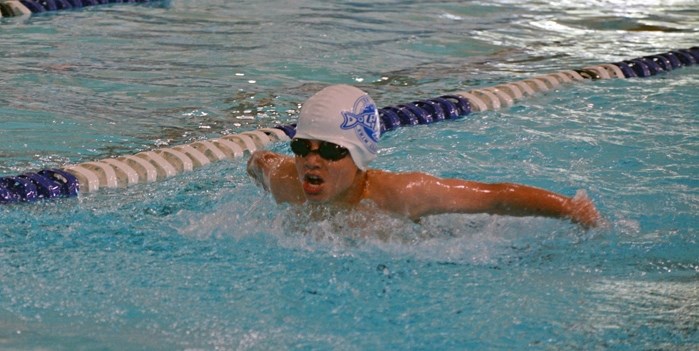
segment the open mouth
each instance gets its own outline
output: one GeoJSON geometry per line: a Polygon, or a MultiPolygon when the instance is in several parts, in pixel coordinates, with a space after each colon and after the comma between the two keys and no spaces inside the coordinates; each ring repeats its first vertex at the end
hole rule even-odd
{"type": "Polygon", "coordinates": [[[308,174],[304,176],[305,180],[305,181],[313,185],[320,185],[324,182],[322,178],[316,175],[312,175],[308,174]]]}
{"type": "Polygon", "coordinates": [[[307,195],[319,195],[322,191],[322,186],[324,182],[323,178],[319,176],[311,174],[307,174],[304,176],[303,189],[307,195]]]}

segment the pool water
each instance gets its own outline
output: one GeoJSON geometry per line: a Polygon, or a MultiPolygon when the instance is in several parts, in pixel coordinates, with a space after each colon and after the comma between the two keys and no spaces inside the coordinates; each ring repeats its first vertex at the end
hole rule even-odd
{"type": "MultiPolygon", "coordinates": [[[[521,100],[509,108],[472,114],[458,120],[395,130],[383,136],[374,167],[395,171],[419,170],[437,175],[491,182],[511,181],[542,187],[571,196],[582,189],[595,201],[607,224],[587,232],[563,220],[479,215],[432,216],[419,224],[378,213],[343,213],[310,222],[302,210],[277,204],[247,178],[244,159],[220,162],[160,182],[83,194],[79,197],[0,206],[0,350],[265,350],[269,349],[600,350],[695,350],[699,344],[699,68],[692,66],[649,78],[584,81],[521,100]],[[347,220],[367,223],[359,228],[345,225],[347,220]]],[[[367,90],[381,107],[452,92],[490,86],[548,73],[696,46],[699,11],[698,1],[591,1],[391,2],[172,1],[147,4],[114,4],[29,17],[0,19],[0,176],[79,163],[294,122],[300,102],[327,84],[350,83],[367,90]]],[[[276,143],[268,148],[288,154],[288,145],[276,143]]]]}

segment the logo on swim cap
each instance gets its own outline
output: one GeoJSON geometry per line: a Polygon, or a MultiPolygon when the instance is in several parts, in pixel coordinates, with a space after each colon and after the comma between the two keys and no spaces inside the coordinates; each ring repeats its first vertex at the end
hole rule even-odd
{"type": "Polygon", "coordinates": [[[344,119],[340,127],[344,130],[354,129],[356,136],[367,148],[371,153],[376,154],[379,137],[378,122],[377,124],[378,115],[376,107],[368,95],[363,95],[355,101],[352,111],[342,111],[341,113],[344,119]]]}

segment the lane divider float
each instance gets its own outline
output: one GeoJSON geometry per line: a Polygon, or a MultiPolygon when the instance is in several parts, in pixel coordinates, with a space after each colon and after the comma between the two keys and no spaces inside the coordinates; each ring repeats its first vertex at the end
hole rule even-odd
{"type": "Polygon", "coordinates": [[[7,17],[24,16],[52,11],[75,9],[97,5],[115,3],[140,3],[151,2],[148,0],[0,0],[0,17],[7,17]]]}
{"type": "MultiPolygon", "coordinates": [[[[142,152],[135,154],[86,162],[57,169],[47,169],[15,176],[0,177],[0,203],[28,202],[43,199],[77,196],[81,192],[93,192],[103,188],[115,188],[158,181],[222,160],[240,158],[272,142],[290,140],[295,134],[295,125],[291,124],[240,133],[209,140],[201,140],[188,144],[142,152]]],[[[463,91],[424,100],[420,100],[379,109],[379,115],[382,133],[402,127],[434,123],[440,121],[461,118],[472,113],[512,106],[516,101],[541,92],[546,92],[565,84],[589,80],[624,78],[647,77],[686,66],[695,65],[699,62],[699,46],[608,64],[590,66],[575,70],[567,70],[485,88],[463,91]]],[[[2,1],[3,6],[14,1],[2,1]]]]}

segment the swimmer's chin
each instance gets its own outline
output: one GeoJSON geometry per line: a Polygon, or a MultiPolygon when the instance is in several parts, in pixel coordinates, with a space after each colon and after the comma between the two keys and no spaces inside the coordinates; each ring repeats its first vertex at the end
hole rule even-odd
{"type": "Polygon", "coordinates": [[[307,204],[325,204],[330,203],[330,199],[325,196],[321,193],[315,194],[304,193],[304,196],[307,204]]]}

